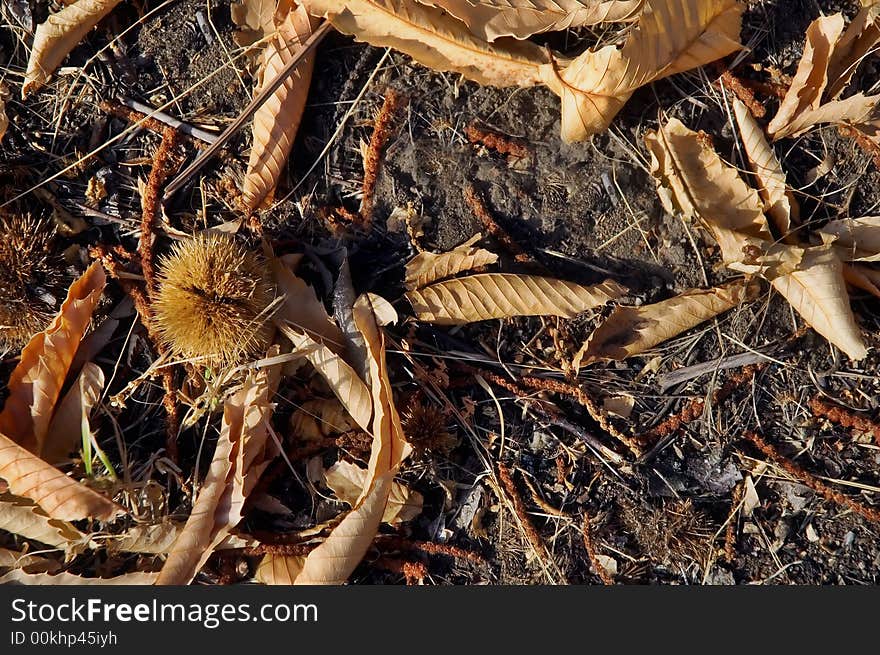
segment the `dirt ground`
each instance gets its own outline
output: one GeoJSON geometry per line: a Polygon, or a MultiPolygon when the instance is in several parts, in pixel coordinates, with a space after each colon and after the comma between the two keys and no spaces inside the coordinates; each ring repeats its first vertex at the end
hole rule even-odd
{"type": "MultiPolygon", "coordinates": [[[[778,452],[833,490],[870,507],[880,502],[880,448],[872,435],[839,426],[810,408],[814,397],[880,419],[878,301],[855,293],[852,304],[871,354],[856,365],[812,331],[766,285],[757,299],[636,358],[584,368],[573,383],[596,405],[592,410],[570,393],[524,386],[512,390],[490,379],[566,382],[561,366],[598,322],[600,312],[569,321],[536,318],[489,322],[452,329],[417,323],[403,295],[403,264],[419,247],[440,252],[487,230],[464,197],[471,187],[525,258],[491,235],[483,243],[502,256],[501,270],[544,273],[587,284],[611,277],[631,288],[627,303],[648,303],[729,279],[710,237],[663,210],[648,170],[643,137],[665,115],[710,134],[721,157],[746,169],[724,90],[711,67],[675,76],[637,91],[606,133],[578,145],[560,142],[558,99],[545,89],[493,89],[425,69],[397,53],[364,46],[334,33],[318,49],[308,107],[273,210],[262,218],[268,238],[310,255],[305,275],[329,303],[342,247],[347,249],[355,288],[391,299],[405,321],[393,328],[389,363],[400,406],[412,431],[426,443],[401,476],[426,497],[422,516],[397,531],[387,527],[351,580],[355,583],[403,583],[404,575],[388,563],[412,556],[427,567],[427,584],[601,584],[600,565],[620,584],[875,584],[880,576],[879,525],[811,489],[745,438],[755,431],[778,452]],[[376,190],[373,229],[346,226],[338,208],[358,211],[364,170],[360,149],[389,88],[408,99],[386,150],[376,190]],[[653,440],[638,459],[610,433],[641,436],[698,400],[709,400],[702,415],[653,440]],[[528,156],[512,159],[467,139],[473,125],[524,143],[528,156]],[[508,469],[539,548],[497,487],[496,464],[508,469]],[[411,206],[425,229],[415,245],[395,217],[411,206]],[[620,455],[616,463],[596,452],[596,441],[620,455]],[[410,549],[423,542],[442,545],[440,549],[410,549]],[[585,519],[594,559],[584,546],[585,519]],[[456,558],[453,546],[474,554],[456,558]],[[740,506],[745,488],[750,512],[740,506]]],[[[129,126],[98,106],[122,96],[156,107],[174,99],[168,113],[217,132],[240,112],[252,92],[250,70],[233,39],[228,3],[191,0],[122,5],[82,42],[47,87],[22,102],[17,97],[27,53],[26,0],[2,0],[8,24],[0,27],[0,65],[12,95],[6,106],[12,124],[0,147],[3,202],[75,163],[36,193],[17,198],[5,209],[51,217],[53,197],[79,227],[58,237],[58,251],[67,250],[67,280],[84,267],[89,245],[135,245],[141,212],[136,180],[146,178],[159,136],[143,129],[81,158],[129,126]],[[211,19],[208,39],[193,18],[199,10],[211,19]],[[95,179],[105,186],[104,198],[88,197],[95,179]],[[116,48],[100,50],[124,30],[116,48]]],[[[858,145],[829,125],[776,146],[800,204],[804,223],[818,226],[830,218],[878,214],[880,171],[858,145]]],[[[180,435],[179,473],[161,465],[165,440],[160,386],[147,385],[116,415],[138,484],[154,493],[154,516],[187,516],[191,502],[187,491],[206,430],[204,423],[180,435]]],[[[729,61],[743,79],[763,81],[770,66],[791,76],[800,57],[806,26],[822,12],[856,13],[857,1],[755,0],[748,3],[741,40],[751,49],[729,61]]],[[[182,232],[237,219],[233,191],[243,177],[250,130],[245,130],[168,209],[168,221],[182,232]]],[[[145,333],[120,306],[125,294],[115,285],[99,315],[119,318],[113,339],[97,357],[116,394],[152,361],[145,333]]],[[[268,491],[290,510],[288,514],[254,511],[244,529],[278,539],[340,510],[331,500],[314,503],[293,475],[273,478],[268,491]]],[[[232,563],[215,556],[199,579],[203,582],[247,580],[255,563],[244,555],[232,563]]],[[[295,446],[287,419],[304,392],[300,381],[279,391],[276,425],[295,446]]],[[[76,573],[150,566],[150,559],[133,556],[112,564],[84,555],[70,565],[76,573]]],[[[868,93],[880,66],[876,55],[861,67],[851,87],[868,93]]],[[[99,422],[97,431],[114,465],[120,461],[112,427],[99,422]]],[[[571,50],[615,32],[599,29],[570,36],[571,50]]],[[[16,362],[17,352],[7,352],[0,366],[0,390],[16,362]]],[[[347,457],[362,457],[363,447],[340,442],[347,457]]],[[[0,532],[0,544],[18,542],[0,532]]],[[[769,117],[778,100],[767,98],[769,117]]],[[[295,463],[306,476],[306,459],[295,463]]]]}

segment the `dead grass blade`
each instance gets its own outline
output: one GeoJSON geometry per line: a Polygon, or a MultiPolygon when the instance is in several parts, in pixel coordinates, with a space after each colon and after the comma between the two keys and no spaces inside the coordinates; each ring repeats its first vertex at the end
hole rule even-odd
{"type": "Polygon", "coordinates": [[[647,0],[639,18],[638,27],[630,34],[622,49],[613,45],[587,51],[562,68],[553,63],[541,67],[542,80],[562,99],[562,138],[567,141],[579,141],[604,130],[636,89],[652,81],[715,61],[741,48],[739,39],[743,6],[736,0],[647,0]]]}
{"type": "Polygon", "coordinates": [[[618,361],[641,353],[751,299],[758,285],[751,285],[743,278],[712,289],[693,289],[658,303],[637,307],[617,306],[605,321],[595,329],[573,359],[572,366],[575,370],[601,360],[618,361]]]}
{"type": "Polygon", "coordinates": [[[73,586],[83,585],[94,586],[129,585],[148,585],[153,584],[157,577],[157,573],[144,573],[138,572],[125,574],[110,578],[88,578],[65,572],[55,574],[43,573],[28,573],[18,568],[0,577],[0,584],[25,585],[50,585],[73,586]]]}
{"type": "Polygon", "coordinates": [[[441,325],[457,325],[483,320],[508,318],[518,316],[550,315],[571,318],[586,310],[597,307],[626,293],[626,289],[616,282],[610,280],[588,287],[557,279],[536,276],[512,274],[478,274],[437,283],[421,289],[411,291],[406,294],[419,319],[441,325]]]}
{"type": "Polygon", "coordinates": [[[489,43],[471,34],[463,24],[440,9],[426,6],[408,0],[301,0],[312,15],[328,18],[336,29],[378,47],[391,47],[406,54],[422,64],[439,71],[455,71],[474,81],[491,86],[531,86],[540,83],[539,66],[548,62],[545,52],[535,44],[504,39],[489,43]]]}
{"type": "Polygon", "coordinates": [[[478,233],[462,244],[450,251],[438,254],[427,252],[421,252],[410,260],[406,265],[405,287],[410,291],[423,287],[433,282],[454,276],[460,273],[497,262],[499,256],[489,251],[474,246],[483,236],[478,233]]]}
{"type": "Polygon", "coordinates": [[[95,262],[72,284],[57,316],[44,331],[34,336],[22,351],[20,361],[11,375],[8,384],[9,394],[0,416],[0,432],[33,453],[40,454],[45,446],[49,427],[59,395],[80,342],[88,327],[92,313],[104,289],[106,277],[100,263],[95,262]]]}
{"type": "Polygon", "coordinates": [[[120,0],[76,0],[50,16],[46,21],[38,26],[34,34],[34,39],[22,88],[22,98],[44,84],[68,54],[102,18],[111,12],[120,0]]]}
{"type": "Polygon", "coordinates": [[[440,7],[464,23],[472,33],[488,41],[493,41],[501,37],[511,36],[518,39],[525,39],[532,35],[550,31],[556,31],[608,22],[623,22],[636,20],[644,4],[643,0],[417,0],[423,4],[440,7]]]}
{"type": "Polygon", "coordinates": [[[243,386],[226,400],[221,431],[210,468],[183,529],[178,536],[156,581],[156,585],[178,585],[190,583],[216,547],[241,519],[243,504],[261,470],[251,471],[255,463],[261,463],[261,456],[266,440],[267,426],[272,410],[270,400],[274,392],[275,374],[266,369],[262,369],[246,380],[243,386]]]}
{"type": "Polygon", "coordinates": [[[12,494],[32,500],[40,506],[48,516],[63,521],[71,521],[89,518],[108,521],[123,513],[123,509],[102,495],[68,477],[58,470],[20,446],[0,432],[0,478],[5,479],[12,494]]]}
{"type": "Polygon", "coordinates": [[[85,535],[68,522],[51,518],[30,500],[9,494],[0,494],[0,529],[50,546],[67,549],[75,544],[86,542],[85,535]]]}
{"type": "Polygon", "coordinates": [[[57,464],[65,459],[82,444],[82,440],[90,434],[89,416],[93,408],[98,401],[104,388],[105,380],[103,372],[95,363],[86,363],[73,386],[58,405],[48,429],[48,434],[41,455],[48,463],[57,464]]]}
{"type": "MultiPolygon", "coordinates": [[[[314,57],[310,55],[305,58],[256,112],[253,121],[253,139],[246,172],[242,188],[242,205],[247,212],[251,212],[270,203],[293,144],[306,103],[314,64],[314,57]]],[[[298,49],[312,33],[315,22],[301,5],[291,9],[281,21],[275,33],[261,52],[258,76],[259,86],[272,81],[296,54],[298,49]]]]}
{"type": "Polygon", "coordinates": [[[788,235],[793,218],[797,223],[799,215],[799,207],[795,198],[786,181],[786,176],[775,153],[767,141],[763,131],[745,105],[740,100],[733,98],[734,113],[752,170],[759,185],[758,190],[764,204],[764,210],[782,236],[788,235]]]}

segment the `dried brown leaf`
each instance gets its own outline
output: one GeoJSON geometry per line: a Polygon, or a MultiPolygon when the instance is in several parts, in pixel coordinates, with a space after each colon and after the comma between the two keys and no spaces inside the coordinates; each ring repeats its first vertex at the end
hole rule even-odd
{"type": "Polygon", "coordinates": [[[64,586],[85,585],[94,586],[125,585],[148,585],[153,584],[157,577],[157,573],[144,573],[138,572],[125,574],[110,578],[85,577],[65,572],[55,574],[43,573],[37,573],[31,574],[19,569],[10,572],[0,577],[0,584],[37,585],[59,585],[64,586]]]}
{"type": "MultiPolygon", "coordinates": [[[[238,45],[246,47],[273,34],[276,28],[276,10],[279,4],[276,0],[242,0],[230,4],[230,16],[234,24],[240,28],[234,33],[233,38],[238,45]]],[[[289,8],[289,2],[284,1],[281,10],[284,14],[289,8]]]]}
{"type": "Polygon", "coordinates": [[[424,288],[408,292],[407,296],[417,316],[421,320],[443,325],[455,325],[484,320],[508,318],[516,316],[549,315],[571,318],[586,310],[594,308],[624,294],[627,290],[616,282],[610,280],[588,287],[557,279],[527,275],[509,274],[478,274],[437,283],[424,288]]]}
{"type": "Polygon", "coordinates": [[[763,131],[745,105],[735,97],[733,101],[734,112],[747,156],[756,179],[759,184],[758,190],[764,204],[764,210],[782,236],[788,235],[792,220],[798,221],[799,207],[786,181],[786,176],[774,151],[767,141],[763,131]]]}
{"type": "Polygon", "coordinates": [[[372,433],[373,439],[370,459],[362,490],[352,509],[333,530],[324,542],[307,556],[294,584],[343,584],[363,557],[374,537],[384,514],[393,483],[393,477],[412,449],[406,440],[394,402],[385,356],[385,338],[379,323],[393,318],[391,304],[377,296],[368,293],[358,298],[354,305],[354,320],[367,345],[373,407],[372,433]]]}
{"type": "Polygon", "coordinates": [[[22,569],[26,569],[28,573],[43,572],[55,572],[61,568],[61,564],[54,560],[29,554],[22,553],[4,548],[0,548],[0,568],[22,569]]]}
{"type": "Polygon", "coordinates": [[[57,316],[44,331],[34,336],[23,350],[19,363],[11,374],[8,385],[9,394],[0,416],[0,432],[33,453],[41,454],[59,395],[79,344],[89,325],[92,313],[104,289],[106,277],[100,263],[95,262],[72,284],[57,316]]]}
{"type": "Polygon", "coordinates": [[[354,420],[362,429],[369,431],[373,408],[370,391],[352,367],[340,356],[321,343],[304,334],[294,332],[285,326],[282,331],[293,344],[295,350],[302,354],[324,378],[330,388],[354,420]]]}
{"type": "Polygon", "coordinates": [[[254,581],[268,585],[292,585],[302,570],[306,556],[282,555],[266,553],[260,562],[254,576],[254,581]]]}
{"type": "Polygon", "coordinates": [[[643,0],[448,0],[417,0],[422,3],[444,9],[453,16],[465,23],[471,32],[489,42],[507,36],[523,39],[535,34],[597,24],[605,22],[623,22],[636,20],[644,4],[643,0]]]}
{"type": "Polygon", "coordinates": [[[572,366],[575,370],[601,360],[618,361],[641,353],[751,299],[752,293],[757,288],[742,278],[712,289],[693,289],[666,300],[654,304],[637,307],[617,306],[608,318],[596,328],[574,357],[572,366]]]}
{"type": "Polygon", "coordinates": [[[805,249],[799,270],[770,280],[773,286],[805,320],[810,326],[854,360],[862,359],[868,354],[851,309],[845,283],[842,264],[831,245],[805,249]]]}
{"type": "Polygon", "coordinates": [[[298,442],[315,443],[322,442],[325,438],[354,430],[357,424],[337,399],[312,399],[304,402],[295,410],[290,419],[290,433],[298,442]]]}
{"type": "Polygon", "coordinates": [[[739,39],[743,6],[736,0],[647,0],[639,18],[638,27],[630,34],[622,48],[611,45],[595,50],[588,50],[562,69],[554,62],[541,68],[542,80],[562,99],[562,138],[567,141],[579,141],[604,130],[636,89],[652,81],[715,61],[741,48],[739,39]]]}
{"type": "Polygon", "coordinates": [[[50,546],[67,549],[77,544],[83,544],[87,542],[86,536],[68,522],[51,518],[36,505],[29,500],[8,494],[0,494],[0,529],[20,536],[27,539],[37,541],[50,546]]]}
{"type": "Polygon", "coordinates": [[[545,52],[535,44],[507,39],[500,39],[491,44],[471,34],[462,23],[438,8],[425,6],[408,0],[301,0],[311,14],[328,18],[336,29],[378,47],[390,47],[403,52],[422,64],[439,71],[455,71],[474,81],[491,86],[531,86],[540,83],[539,66],[548,62],[545,52]]]}
{"type": "Polygon", "coordinates": [[[98,401],[104,388],[105,380],[103,372],[96,364],[90,362],[84,365],[75,383],[58,405],[48,429],[45,445],[41,454],[48,463],[56,464],[64,460],[82,443],[82,439],[90,433],[89,417],[92,409],[98,401]]]}
{"type": "MultiPolygon", "coordinates": [[[[249,212],[271,203],[274,191],[293,146],[294,141],[306,103],[315,59],[310,55],[305,58],[256,112],[253,121],[253,138],[246,172],[242,189],[242,205],[249,212]]],[[[258,77],[260,89],[264,84],[271,83],[285,65],[295,57],[301,46],[311,34],[316,23],[301,5],[291,9],[278,25],[277,31],[270,39],[261,52],[258,77]]]]}
{"type": "Polygon", "coordinates": [[[818,231],[819,236],[827,243],[834,243],[838,253],[846,261],[860,261],[871,262],[880,261],[880,216],[866,216],[855,218],[847,218],[830,221],[818,231]]]}
{"type": "Polygon", "coordinates": [[[462,244],[450,251],[438,254],[427,252],[421,252],[410,260],[406,265],[405,287],[410,290],[418,289],[438,280],[445,279],[470,270],[497,262],[498,256],[490,251],[473,246],[483,237],[478,233],[462,244]]]}
{"type": "MultiPolygon", "coordinates": [[[[354,506],[363,491],[368,471],[348,461],[342,460],[337,462],[324,472],[324,480],[328,487],[333,490],[338,499],[354,506]]],[[[381,521],[393,525],[412,520],[421,513],[423,505],[423,498],[421,494],[409,488],[400,482],[394,481],[391,486],[389,497],[381,521]]]]}
{"type": "Polygon", "coordinates": [[[77,0],[49,16],[46,21],[38,26],[34,34],[34,39],[22,88],[22,98],[45,83],[67,55],[101,19],[111,12],[120,0],[77,0]]]}
{"type": "Polygon", "coordinates": [[[6,101],[9,96],[9,90],[5,83],[0,82],[0,143],[8,128],[9,122],[5,107],[6,101]]]}
{"type": "Polygon", "coordinates": [[[867,56],[873,53],[880,39],[880,23],[877,19],[880,11],[880,3],[863,7],[848,25],[834,46],[828,66],[828,75],[829,81],[826,97],[830,99],[838,98],[848,84],[859,65],[867,56]]]}
{"type": "Polygon", "coordinates": [[[6,480],[10,492],[15,495],[33,500],[52,518],[64,521],[71,521],[88,518],[108,521],[122,513],[123,509],[102,495],[66,476],[60,471],[23,448],[0,432],[0,478],[6,480]]]}
{"type": "Polygon", "coordinates": [[[211,465],[184,528],[178,536],[156,581],[156,585],[172,585],[189,584],[213,551],[241,519],[244,501],[254,485],[260,470],[252,470],[255,462],[260,463],[267,436],[267,426],[272,410],[270,402],[277,381],[275,373],[266,369],[261,369],[246,380],[242,387],[225,401],[222,426],[211,465]]]}

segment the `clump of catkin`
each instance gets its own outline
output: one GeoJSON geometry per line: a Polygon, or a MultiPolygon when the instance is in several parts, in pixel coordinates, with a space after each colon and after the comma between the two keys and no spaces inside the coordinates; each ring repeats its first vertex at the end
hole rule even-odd
{"type": "Polygon", "coordinates": [[[224,365],[264,352],[272,337],[272,311],[275,291],[264,259],[229,236],[221,234],[205,234],[179,242],[159,263],[159,291],[153,303],[153,317],[161,339],[173,354],[186,358],[198,358],[211,365],[224,365]]]}
{"type": "Polygon", "coordinates": [[[36,333],[44,329],[58,310],[65,297],[67,277],[63,260],[53,245],[53,230],[50,224],[26,216],[0,216],[0,350],[20,348],[36,333]]]}

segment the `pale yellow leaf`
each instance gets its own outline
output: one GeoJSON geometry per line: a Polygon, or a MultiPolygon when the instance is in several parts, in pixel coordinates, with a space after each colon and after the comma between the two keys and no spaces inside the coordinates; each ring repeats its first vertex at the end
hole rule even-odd
{"type": "Polygon", "coordinates": [[[337,585],[345,583],[353,571],[363,558],[377,532],[386,507],[394,474],[387,472],[375,478],[366,494],[321,544],[306,557],[301,571],[294,581],[295,585],[337,585]]]}
{"type": "Polygon", "coordinates": [[[410,260],[406,265],[405,285],[408,291],[414,290],[436,281],[451,277],[460,273],[497,262],[498,256],[490,251],[473,246],[483,237],[478,233],[462,244],[450,251],[438,254],[427,252],[421,252],[410,260]]]}
{"type": "Polygon", "coordinates": [[[866,216],[855,218],[848,218],[830,221],[818,231],[819,236],[827,243],[834,243],[838,248],[838,254],[842,255],[846,261],[880,261],[880,216],[866,216]]]}
{"type": "Polygon", "coordinates": [[[792,219],[796,221],[799,215],[799,206],[787,184],[785,174],[775,153],[767,141],[763,131],[745,105],[739,99],[733,98],[734,112],[747,156],[752,170],[759,185],[759,192],[764,204],[764,210],[782,236],[788,236],[792,219]]]}
{"type": "Polygon", "coordinates": [[[325,541],[307,556],[294,584],[341,584],[346,581],[363,557],[374,537],[384,514],[393,483],[393,478],[402,463],[411,451],[411,446],[407,443],[395,405],[385,357],[385,337],[376,314],[384,323],[393,320],[392,310],[387,301],[371,294],[364,294],[355,301],[353,309],[354,320],[367,345],[367,354],[373,410],[371,429],[373,440],[370,458],[364,481],[364,487],[351,510],[332,531],[325,541]]]}
{"type": "MultiPolygon", "coordinates": [[[[240,0],[240,2],[233,2],[229,5],[231,21],[240,28],[234,33],[233,38],[238,45],[246,47],[273,34],[275,30],[277,0],[240,0]]],[[[289,3],[284,1],[285,9],[289,9],[289,3]]]]}
{"type": "Polygon", "coordinates": [[[119,3],[119,0],[77,0],[55,13],[50,15],[46,21],[37,26],[22,89],[22,97],[43,85],[72,49],[76,47],[86,34],[119,3]]]}
{"type": "Polygon", "coordinates": [[[609,280],[589,287],[557,279],[527,275],[509,274],[478,274],[437,283],[421,289],[411,291],[406,294],[417,316],[421,320],[443,325],[455,325],[490,319],[499,319],[517,316],[550,315],[571,318],[586,310],[599,306],[626,293],[626,289],[616,282],[609,280]]]}
{"type": "Polygon", "coordinates": [[[274,315],[276,322],[289,325],[298,331],[306,333],[314,340],[323,342],[332,350],[340,350],[344,345],[344,335],[329,315],[313,289],[298,276],[279,258],[275,258],[269,248],[266,253],[273,277],[279,292],[284,295],[284,303],[274,315]]]}
{"type": "Polygon", "coordinates": [[[799,135],[816,125],[826,123],[868,124],[876,122],[880,117],[880,94],[869,96],[859,93],[842,100],[836,100],[825,103],[815,109],[809,108],[800,113],[773,134],[774,140],[786,137],[799,135]]]}
{"type": "Polygon", "coordinates": [[[105,380],[103,372],[96,364],[89,362],[84,365],[75,383],[62,400],[53,416],[42,452],[42,457],[49,463],[56,464],[64,460],[82,444],[82,440],[90,433],[89,416],[92,409],[98,401],[104,388],[105,380]]]}
{"type": "Polygon", "coordinates": [[[422,3],[442,8],[466,24],[470,32],[486,40],[491,41],[507,36],[523,39],[535,34],[597,24],[605,22],[623,22],[637,20],[645,0],[440,0],[417,0],[422,3]]]}
{"type": "Polygon", "coordinates": [[[86,536],[68,522],[51,518],[36,505],[29,500],[8,494],[0,494],[0,529],[20,536],[27,539],[37,541],[50,546],[66,549],[74,545],[87,542],[86,536]]]}
{"type": "Polygon", "coordinates": [[[156,581],[157,585],[178,585],[190,583],[216,547],[240,521],[244,501],[256,481],[249,469],[259,457],[267,437],[267,426],[272,410],[270,402],[277,381],[274,372],[261,369],[246,380],[242,387],[226,399],[221,430],[210,467],[183,530],[179,534],[156,581]]]}
{"type": "Polygon", "coordinates": [[[312,399],[304,402],[292,413],[290,420],[290,435],[299,442],[320,443],[326,438],[354,430],[357,424],[337,399],[312,399]]]}
{"type": "Polygon", "coordinates": [[[125,585],[152,585],[157,578],[157,573],[144,573],[138,572],[125,574],[110,578],[85,577],[65,572],[55,574],[43,573],[37,573],[31,574],[19,569],[12,571],[0,577],[0,584],[25,585],[50,585],[73,586],[77,585],[98,586],[125,585]]]}
{"type": "Polygon", "coordinates": [[[9,491],[15,495],[33,500],[52,518],[64,521],[71,521],[88,518],[108,521],[123,513],[123,509],[102,495],[66,476],[60,471],[23,448],[0,432],[0,477],[7,482],[9,491]]]}
{"type": "Polygon", "coordinates": [[[554,62],[541,68],[542,80],[562,99],[562,138],[567,141],[579,141],[604,130],[636,89],[652,81],[715,61],[741,48],[739,41],[743,5],[736,0],[647,0],[639,18],[638,26],[628,37],[622,48],[611,45],[587,51],[562,68],[554,62]]]}
{"type": "Polygon", "coordinates": [[[61,563],[50,559],[29,554],[22,553],[4,548],[0,548],[0,568],[27,569],[27,573],[44,572],[54,572],[61,568],[61,563]]]}
{"type": "Polygon", "coordinates": [[[620,306],[615,308],[607,319],[596,328],[574,357],[571,367],[575,369],[603,360],[622,360],[645,351],[751,299],[751,292],[756,289],[745,280],[740,279],[709,290],[693,289],[658,303],[637,307],[620,306]]]}
{"type": "Polygon", "coordinates": [[[44,331],[34,336],[22,351],[19,363],[11,374],[8,385],[9,394],[0,416],[0,432],[33,453],[41,454],[59,395],[79,344],[89,325],[92,313],[100,298],[106,283],[106,276],[100,264],[95,262],[72,284],[57,316],[44,331]]]}
{"type": "Polygon", "coordinates": [[[463,24],[440,9],[422,5],[410,0],[301,0],[311,14],[328,18],[336,29],[378,47],[390,47],[403,52],[422,64],[439,71],[455,71],[474,81],[491,86],[531,86],[540,83],[539,66],[548,62],[546,52],[535,44],[507,39],[500,39],[491,44],[471,34],[463,24]]]}
{"type": "Polygon", "coordinates": [[[829,80],[826,97],[833,100],[842,93],[861,62],[868,56],[876,52],[876,47],[880,39],[880,23],[877,19],[877,13],[880,9],[880,5],[874,3],[873,7],[865,7],[858,12],[834,46],[828,66],[828,76],[829,80]]]}
{"type": "Polygon", "coordinates": [[[279,555],[267,552],[263,557],[258,566],[254,576],[254,581],[268,585],[292,585],[302,570],[305,560],[305,556],[287,555],[279,555]]]}
{"type": "MultiPolygon", "coordinates": [[[[687,128],[678,119],[672,118],[657,131],[649,131],[644,139],[651,156],[651,172],[658,184],[658,192],[665,190],[660,196],[670,214],[677,210],[687,217],[697,217],[712,232],[721,247],[723,260],[729,266],[741,263],[743,259],[743,248],[747,246],[761,247],[771,236],[763,210],[763,204],[757,192],[746,184],[735,168],[725,163],[701,135],[687,128]]],[[[757,268],[744,267],[737,270],[750,273],[756,272],[757,268]]]]}
{"type": "Polygon", "coordinates": [[[357,424],[365,431],[369,431],[373,408],[370,391],[355,371],[345,360],[322,343],[314,340],[308,335],[295,332],[284,326],[281,330],[293,344],[294,349],[302,354],[324,378],[330,388],[357,424]]]}
{"type": "MultiPolygon", "coordinates": [[[[351,505],[355,505],[363,490],[368,471],[348,461],[340,460],[324,472],[324,479],[327,486],[334,492],[338,499],[351,505]]],[[[422,512],[423,498],[421,494],[409,488],[400,482],[394,481],[391,486],[388,501],[381,521],[393,525],[412,520],[422,512]]]]}
{"type": "MultiPolygon", "coordinates": [[[[306,103],[314,64],[314,57],[310,55],[305,58],[256,112],[253,119],[252,142],[247,168],[242,189],[242,205],[249,212],[271,203],[274,191],[293,146],[294,141],[306,103]]],[[[278,26],[277,31],[261,52],[258,77],[260,89],[265,83],[271,83],[311,34],[316,21],[301,6],[291,9],[278,26]]]]}
{"type": "Polygon", "coordinates": [[[831,245],[805,249],[800,269],[771,280],[773,286],[805,320],[811,327],[855,361],[866,357],[867,351],[851,309],[844,279],[842,264],[831,245]]]}
{"type": "Polygon", "coordinates": [[[768,133],[774,138],[797,116],[808,109],[818,109],[822,95],[828,82],[828,68],[833,48],[844,30],[844,19],[840,13],[831,16],[823,16],[813,21],[807,29],[804,50],[795,75],[790,86],[785,95],[776,114],[768,126],[768,133]]]}

